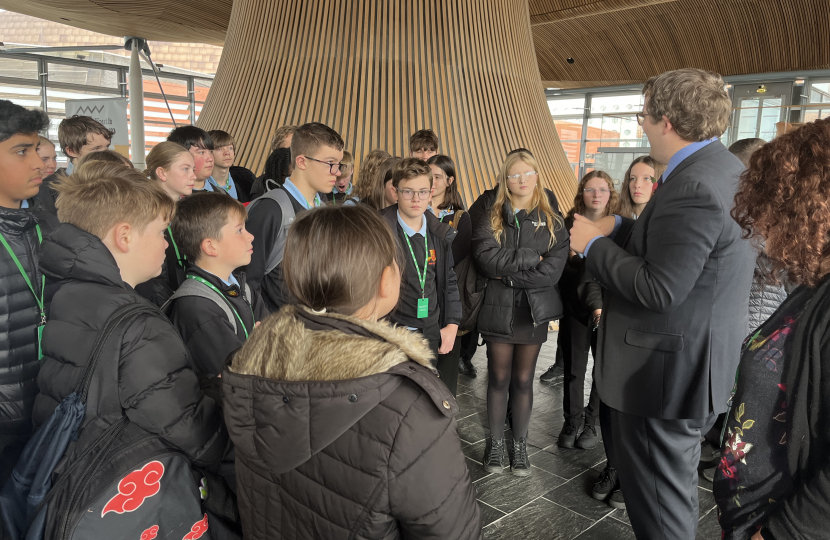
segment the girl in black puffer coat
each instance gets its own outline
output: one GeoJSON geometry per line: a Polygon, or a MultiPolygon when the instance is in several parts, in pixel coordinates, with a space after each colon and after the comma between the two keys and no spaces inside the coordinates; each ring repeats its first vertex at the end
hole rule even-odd
{"type": "Polygon", "coordinates": [[[438,539],[469,540],[481,538],[481,517],[453,417],[459,412],[456,402],[431,365],[432,354],[422,336],[377,320],[395,308],[401,286],[395,237],[375,210],[365,205],[319,207],[303,214],[292,225],[285,248],[284,268],[286,284],[300,306],[286,305],[254,331],[222,375],[226,423],[236,447],[239,504],[245,539],[438,539]],[[337,249],[348,243],[350,250],[337,249]]]}
{"type": "Polygon", "coordinates": [[[478,329],[487,344],[488,368],[488,411],[491,433],[485,453],[484,464],[488,472],[502,473],[506,467],[502,426],[505,418],[509,386],[512,409],[513,447],[512,473],[518,476],[529,476],[531,471],[526,449],[526,439],[532,405],[532,384],[536,362],[541,346],[547,338],[548,322],[560,318],[563,313],[563,306],[556,286],[563,271],[569,248],[569,238],[555,196],[539,184],[538,165],[528,152],[517,152],[508,156],[498,177],[498,190],[484,195],[489,199],[484,206],[485,210],[474,215],[472,249],[478,271],[487,278],[483,304],[477,320],[478,329]]]}

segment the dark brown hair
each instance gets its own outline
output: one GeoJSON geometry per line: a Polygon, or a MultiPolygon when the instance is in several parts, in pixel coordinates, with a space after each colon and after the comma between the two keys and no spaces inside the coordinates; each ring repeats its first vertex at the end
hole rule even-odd
{"type": "Polygon", "coordinates": [[[651,156],[645,155],[636,158],[632,161],[625,174],[619,196],[619,200],[617,212],[620,216],[629,218],[633,215],[635,204],[631,197],[630,188],[630,182],[632,171],[635,165],[642,163],[650,167],[654,170],[654,178],[658,179],[665,169],[665,166],[656,162],[651,156]]]}
{"type": "Polygon", "coordinates": [[[737,141],[731,145],[728,150],[734,155],[747,167],[752,154],[767,143],[764,139],[756,138],[746,138],[737,141]]]}
{"type": "Polygon", "coordinates": [[[208,133],[213,142],[214,149],[218,149],[227,146],[235,146],[235,142],[233,137],[227,132],[220,130],[212,130],[208,132],[208,133]]]}
{"type": "Polygon", "coordinates": [[[133,163],[127,158],[119,153],[112,150],[102,150],[98,151],[92,152],[80,158],[76,164],[77,167],[85,163],[94,161],[116,163],[132,168],[134,167],[133,163]]]}
{"type": "Polygon", "coordinates": [[[412,134],[409,141],[410,151],[414,152],[422,150],[428,150],[437,151],[439,147],[439,140],[436,134],[430,129],[422,129],[424,130],[419,130],[412,134]]]}
{"type": "Polygon", "coordinates": [[[384,269],[396,262],[402,268],[401,257],[394,235],[379,213],[364,205],[345,206],[341,205],[321,207],[304,213],[291,225],[286,242],[283,265],[285,281],[290,292],[301,304],[318,311],[325,308],[329,312],[352,315],[373,300],[376,296],[384,269]]]}
{"type": "Polygon", "coordinates": [[[610,191],[608,204],[605,209],[605,216],[610,215],[616,212],[618,205],[619,197],[614,187],[613,180],[607,173],[601,170],[595,170],[589,172],[583,176],[578,185],[573,208],[569,211],[568,216],[572,219],[576,213],[584,216],[586,209],[584,198],[584,190],[588,181],[595,178],[600,178],[606,181],[610,191]]]}
{"type": "Polygon", "coordinates": [[[645,84],[642,92],[646,98],[645,111],[650,116],[643,121],[656,123],[665,115],[678,135],[685,141],[698,142],[722,135],[727,128],[731,111],[731,101],[725,88],[725,83],[719,74],[694,68],[685,68],[663,73],[649,79],[645,84]]]}
{"type": "Polygon", "coordinates": [[[742,228],[744,237],[763,241],[764,250],[770,261],[769,269],[765,276],[770,283],[780,283],[785,276],[789,282],[815,287],[827,271],[830,257],[830,124],[830,118],[804,124],[798,129],[774,139],[751,156],[748,169],[742,173],[731,215],[742,228]]]}
{"type": "Polygon", "coordinates": [[[403,159],[395,165],[391,172],[391,179],[395,188],[398,188],[400,182],[424,176],[428,177],[430,187],[432,187],[433,180],[431,170],[426,162],[418,158],[409,157],[403,159]]]}
{"type": "Polygon", "coordinates": [[[82,147],[87,144],[89,135],[94,134],[98,134],[104,137],[107,141],[111,141],[115,131],[107,128],[91,117],[75,115],[61,121],[58,127],[58,137],[61,150],[65,155],[69,156],[66,150],[70,150],[74,153],[79,153],[82,147]]]}
{"type": "Polygon", "coordinates": [[[292,164],[296,163],[296,158],[301,155],[313,157],[318,150],[324,146],[328,146],[337,150],[342,151],[344,147],[344,141],[336,131],[321,123],[307,123],[296,129],[292,138],[291,149],[292,164]]]}
{"type": "Polygon", "coordinates": [[[446,209],[451,207],[456,210],[464,208],[462,199],[458,191],[458,179],[456,175],[455,165],[451,158],[445,155],[438,154],[426,160],[428,165],[434,165],[440,168],[444,173],[447,178],[453,178],[454,180],[446,189],[443,203],[438,206],[438,210],[446,209]]]}
{"type": "Polygon", "coordinates": [[[221,240],[221,229],[228,223],[232,216],[237,216],[245,220],[247,216],[247,210],[241,203],[223,193],[204,192],[194,194],[182,199],[177,203],[176,214],[171,223],[171,228],[173,235],[180,250],[187,260],[193,263],[197,263],[202,254],[201,245],[204,240],[209,238],[221,240]]]}

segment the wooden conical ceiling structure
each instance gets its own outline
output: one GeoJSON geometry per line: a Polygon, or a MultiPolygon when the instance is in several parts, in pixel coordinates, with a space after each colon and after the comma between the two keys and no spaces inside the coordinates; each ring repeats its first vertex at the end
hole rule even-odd
{"type": "Polygon", "coordinates": [[[240,145],[240,161],[253,166],[263,163],[269,152],[270,135],[280,125],[320,121],[339,131],[357,160],[376,147],[399,156],[409,156],[408,137],[418,129],[431,128],[440,136],[440,150],[454,159],[465,200],[471,201],[491,184],[509,150],[519,147],[530,148],[539,162],[542,179],[563,201],[572,201],[575,181],[558,138],[545,100],[533,48],[527,4],[524,0],[493,1],[485,11],[476,0],[365,0],[349,2],[318,0],[301,4],[284,0],[235,0],[222,59],[199,123],[203,127],[232,132],[240,145]]]}

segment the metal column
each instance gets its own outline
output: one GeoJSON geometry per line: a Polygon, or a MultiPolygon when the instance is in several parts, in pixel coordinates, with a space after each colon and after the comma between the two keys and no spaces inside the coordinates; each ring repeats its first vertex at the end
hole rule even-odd
{"type": "Polygon", "coordinates": [[[145,170],[145,138],[143,81],[139,53],[143,41],[132,37],[131,46],[131,53],[129,73],[129,100],[131,155],[133,164],[137,170],[145,170]]]}

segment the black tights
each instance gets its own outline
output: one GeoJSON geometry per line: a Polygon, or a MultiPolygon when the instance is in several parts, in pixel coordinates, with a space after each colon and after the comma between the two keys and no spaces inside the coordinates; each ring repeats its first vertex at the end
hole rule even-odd
{"type": "Polygon", "coordinates": [[[513,434],[515,439],[526,437],[527,435],[533,399],[532,387],[535,375],[535,368],[541,345],[509,344],[487,342],[488,374],[488,416],[491,433],[498,439],[502,439],[508,400],[508,388],[511,401],[513,434]]]}

